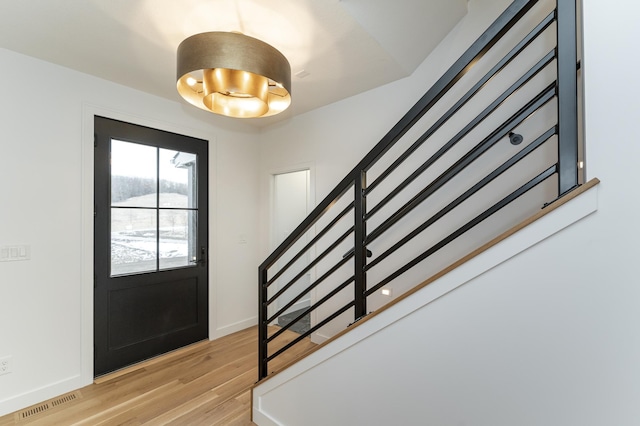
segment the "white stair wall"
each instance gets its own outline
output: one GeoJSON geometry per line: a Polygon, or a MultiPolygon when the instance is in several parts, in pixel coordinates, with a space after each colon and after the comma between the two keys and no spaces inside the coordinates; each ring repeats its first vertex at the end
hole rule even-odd
{"type": "MultiPolygon", "coordinates": [[[[553,412],[557,394],[551,390],[560,370],[573,379],[579,379],[578,363],[570,361],[581,354],[581,343],[584,338],[580,321],[566,321],[567,314],[581,318],[589,313],[591,305],[568,306],[581,283],[572,279],[574,265],[563,265],[561,251],[574,229],[564,229],[597,210],[597,187],[595,187],[387,310],[317,351],[290,368],[254,388],[253,421],[260,425],[335,425],[350,424],[373,425],[406,424],[519,424],[533,407],[528,402],[535,398],[546,413],[553,412]]],[[[578,380],[571,388],[576,392],[581,386],[578,380]]]]}

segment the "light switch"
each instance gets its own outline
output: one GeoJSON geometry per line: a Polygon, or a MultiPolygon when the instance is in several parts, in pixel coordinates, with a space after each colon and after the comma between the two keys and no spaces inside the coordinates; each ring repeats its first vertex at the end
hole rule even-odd
{"type": "Polygon", "coordinates": [[[30,245],[16,245],[14,246],[5,246],[0,248],[0,261],[5,262],[13,261],[30,260],[30,245]]]}

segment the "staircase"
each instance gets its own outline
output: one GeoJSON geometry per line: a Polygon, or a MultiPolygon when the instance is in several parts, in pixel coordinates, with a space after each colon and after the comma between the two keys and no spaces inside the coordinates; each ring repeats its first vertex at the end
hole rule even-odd
{"type": "MultiPolygon", "coordinates": [[[[432,303],[464,283],[458,278],[445,284],[439,279],[449,274],[464,275],[467,268],[475,278],[505,260],[494,249],[523,225],[523,221],[535,222],[597,184],[581,185],[577,98],[576,3],[562,0],[556,2],[515,0],[291,234],[259,267],[259,388],[268,389],[270,380],[263,382],[273,371],[270,364],[302,342],[331,342],[296,364],[298,372],[318,363],[321,351],[337,354],[372,335],[424,305],[432,303]],[[271,328],[301,300],[310,297],[311,304],[283,327],[271,328]],[[310,316],[310,327],[295,340],[283,342],[284,332],[310,316]],[[311,284],[300,292],[297,282],[311,274],[311,284]],[[484,255],[494,258],[483,266],[469,265],[484,255]],[[407,295],[423,292],[423,296],[415,301],[407,295]],[[355,331],[366,323],[368,332],[355,331]]],[[[592,202],[575,210],[561,228],[594,210],[592,202]]],[[[277,375],[280,383],[295,380],[290,368],[277,375]]],[[[271,421],[258,405],[253,409],[268,425],[271,421]]],[[[530,239],[529,246],[541,241],[547,230],[530,239]]],[[[275,395],[274,387],[262,395],[275,395]]]]}

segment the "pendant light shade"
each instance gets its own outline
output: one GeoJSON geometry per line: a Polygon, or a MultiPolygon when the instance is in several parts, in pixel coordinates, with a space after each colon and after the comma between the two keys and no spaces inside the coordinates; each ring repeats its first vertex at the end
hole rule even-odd
{"type": "Polygon", "coordinates": [[[289,62],[277,49],[259,40],[239,33],[217,32],[206,32],[189,37],[180,44],[177,51],[177,90],[183,98],[196,107],[222,115],[239,118],[265,117],[277,114],[285,110],[291,104],[291,72],[289,62]]]}

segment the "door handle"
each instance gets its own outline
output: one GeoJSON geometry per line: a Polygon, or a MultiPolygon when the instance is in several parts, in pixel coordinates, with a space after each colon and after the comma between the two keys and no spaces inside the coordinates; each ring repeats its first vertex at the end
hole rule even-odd
{"type": "Polygon", "coordinates": [[[203,265],[206,264],[206,250],[204,246],[203,245],[200,249],[200,258],[198,259],[197,260],[195,256],[190,261],[190,263],[203,265]]]}

